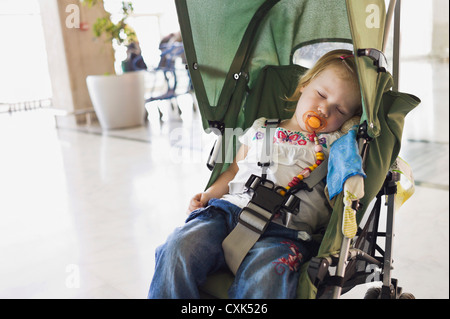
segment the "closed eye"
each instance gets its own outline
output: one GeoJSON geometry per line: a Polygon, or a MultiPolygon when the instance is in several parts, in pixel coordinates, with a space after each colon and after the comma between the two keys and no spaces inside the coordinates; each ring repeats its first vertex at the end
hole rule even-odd
{"type": "Polygon", "coordinates": [[[338,107],[336,108],[338,112],[342,115],[346,115],[347,114],[343,111],[338,107]]]}
{"type": "Polygon", "coordinates": [[[317,91],[317,93],[321,98],[326,99],[326,97],[319,91],[317,91]]]}

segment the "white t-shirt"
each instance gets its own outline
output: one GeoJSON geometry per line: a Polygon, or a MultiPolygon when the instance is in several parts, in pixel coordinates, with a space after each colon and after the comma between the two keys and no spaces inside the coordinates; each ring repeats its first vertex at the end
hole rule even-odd
{"type": "MultiPolygon", "coordinates": [[[[298,175],[303,169],[312,165],[317,161],[314,148],[315,144],[309,138],[309,132],[291,131],[277,126],[274,130],[272,156],[272,163],[267,172],[267,179],[282,187],[286,187],[293,177],[298,175]]],[[[251,174],[261,176],[261,167],[256,164],[260,161],[260,156],[266,131],[265,124],[266,118],[259,118],[253,124],[238,140],[249,147],[246,157],[237,163],[239,170],[234,178],[229,184],[229,194],[223,195],[224,199],[242,208],[247,205],[252,196],[252,192],[247,192],[244,186],[251,174]]],[[[327,224],[330,216],[330,210],[324,192],[324,183],[320,182],[311,192],[301,191],[296,194],[301,200],[299,214],[293,217],[285,227],[298,230],[304,230],[312,233],[327,224]]],[[[330,133],[317,134],[319,141],[323,148],[323,153],[328,156],[331,144],[341,136],[341,132],[337,131],[330,133]]],[[[275,218],[274,222],[284,224],[275,218]]]]}

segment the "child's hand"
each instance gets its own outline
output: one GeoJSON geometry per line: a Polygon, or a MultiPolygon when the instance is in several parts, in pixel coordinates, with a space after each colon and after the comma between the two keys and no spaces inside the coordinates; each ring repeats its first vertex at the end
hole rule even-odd
{"type": "Polygon", "coordinates": [[[209,195],[208,197],[206,193],[199,193],[195,195],[194,196],[189,203],[189,207],[187,212],[188,214],[197,209],[205,207],[209,200],[209,195]]]}

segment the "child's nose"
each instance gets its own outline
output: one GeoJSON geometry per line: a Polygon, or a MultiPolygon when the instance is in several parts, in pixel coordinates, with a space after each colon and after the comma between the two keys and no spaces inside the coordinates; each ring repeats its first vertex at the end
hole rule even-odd
{"type": "Polygon", "coordinates": [[[328,106],[323,104],[318,106],[318,110],[321,115],[325,117],[328,117],[329,115],[329,108],[328,106]]]}

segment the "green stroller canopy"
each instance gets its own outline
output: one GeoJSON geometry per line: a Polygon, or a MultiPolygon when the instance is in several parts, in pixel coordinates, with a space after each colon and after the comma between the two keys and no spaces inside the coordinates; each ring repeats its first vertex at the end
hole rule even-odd
{"type": "MultiPolygon", "coordinates": [[[[321,42],[340,42],[353,43],[355,52],[360,48],[375,48],[380,50],[384,35],[385,7],[384,0],[316,0],[312,1],[302,0],[255,0],[247,1],[233,0],[229,1],[215,0],[176,0],[178,15],[190,73],[201,113],[205,130],[209,127],[208,121],[220,121],[227,127],[235,127],[243,121],[241,109],[245,101],[245,95],[240,99],[233,98],[239,85],[238,79],[245,78],[245,89],[250,93],[261,70],[265,65],[289,65],[293,63],[293,54],[296,49],[309,44],[321,42]]],[[[373,74],[372,59],[362,59],[358,64],[361,80],[367,85],[362,85],[364,105],[373,104],[374,98],[373,93],[378,76],[373,74]]],[[[364,116],[369,118],[370,126],[369,134],[376,136],[378,132],[374,118],[365,109],[364,116]]]]}
{"type": "Polygon", "coordinates": [[[279,0],[226,1],[214,0],[176,0],[177,8],[189,69],[205,128],[209,127],[207,121],[223,121],[227,127],[235,127],[241,105],[229,105],[238,78],[244,71],[248,80],[247,86],[251,90],[261,68],[267,65],[290,65],[292,58],[292,49],[298,45],[326,39],[341,40],[350,42],[351,38],[344,1],[321,0],[317,1],[279,0]],[[336,26],[330,29],[330,25],[336,26]]]}

